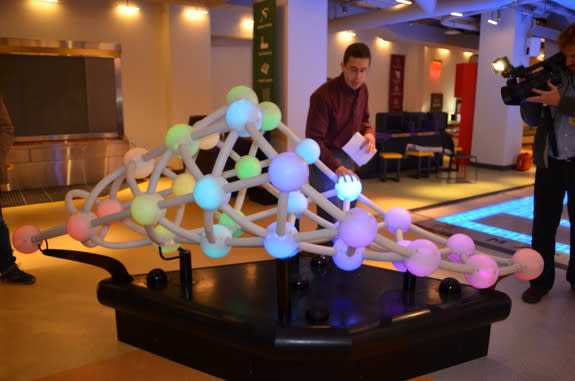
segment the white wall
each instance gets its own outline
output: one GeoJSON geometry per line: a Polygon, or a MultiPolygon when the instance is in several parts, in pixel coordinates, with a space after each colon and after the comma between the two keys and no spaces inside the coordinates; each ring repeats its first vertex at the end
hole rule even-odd
{"type": "MultiPolygon", "coordinates": [[[[281,56],[279,64],[281,68],[280,83],[280,94],[284,122],[300,138],[305,138],[305,129],[310,96],[325,80],[326,74],[327,52],[326,46],[327,36],[327,0],[277,0],[279,11],[281,28],[278,32],[283,34],[281,44],[281,56]]],[[[292,143],[288,143],[287,149],[293,149],[292,143]]]]}
{"type": "Polygon", "coordinates": [[[173,123],[187,121],[187,114],[201,114],[210,111],[209,97],[204,96],[210,92],[209,79],[209,23],[205,19],[200,22],[181,17],[182,7],[145,2],[139,2],[140,11],[133,17],[126,17],[119,14],[113,1],[78,0],[49,4],[33,0],[9,1],[0,1],[0,36],[15,38],[109,42],[120,43],[122,51],[121,62],[122,67],[121,74],[125,136],[136,146],[153,149],[163,142],[165,132],[173,123]]]}

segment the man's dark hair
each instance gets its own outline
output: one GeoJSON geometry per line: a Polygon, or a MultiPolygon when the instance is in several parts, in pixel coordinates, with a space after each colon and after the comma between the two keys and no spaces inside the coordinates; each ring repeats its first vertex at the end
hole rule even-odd
{"type": "Polygon", "coordinates": [[[354,43],[348,46],[344,53],[343,62],[344,66],[348,61],[350,57],[359,58],[367,58],[371,61],[371,55],[369,47],[363,43],[354,43]]]}
{"type": "Polygon", "coordinates": [[[558,40],[558,45],[560,50],[562,50],[571,45],[575,45],[575,23],[572,23],[565,29],[560,33],[558,40]]]}

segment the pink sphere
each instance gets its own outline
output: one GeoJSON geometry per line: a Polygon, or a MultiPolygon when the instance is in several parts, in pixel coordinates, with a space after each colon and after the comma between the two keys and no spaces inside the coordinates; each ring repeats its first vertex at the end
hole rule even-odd
{"type": "MultiPolygon", "coordinates": [[[[103,217],[115,214],[123,211],[124,209],[120,201],[115,199],[102,199],[98,204],[96,208],[96,217],[103,217]]],[[[115,221],[108,223],[111,224],[116,223],[120,221],[115,221]]]]}
{"type": "Polygon", "coordinates": [[[135,163],[134,177],[137,178],[144,178],[150,175],[153,170],[155,164],[153,159],[148,160],[144,160],[143,157],[148,151],[145,148],[135,147],[126,152],[123,159],[124,165],[128,165],[131,160],[135,163]]]}
{"type": "Polygon", "coordinates": [[[437,270],[440,264],[441,258],[440,251],[434,243],[426,239],[419,239],[414,241],[408,246],[411,251],[411,255],[404,260],[404,262],[409,272],[414,275],[423,277],[431,274],[437,270]]]}
{"type": "Polygon", "coordinates": [[[18,228],[14,231],[12,239],[12,243],[14,247],[19,253],[29,254],[39,250],[38,243],[33,242],[33,237],[39,234],[40,230],[36,227],[31,225],[23,225],[18,228]]]}
{"type": "Polygon", "coordinates": [[[528,248],[522,248],[515,252],[512,258],[512,264],[519,264],[522,266],[522,270],[514,274],[519,278],[525,280],[531,280],[536,278],[542,273],[544,265],[543,259],[540,254],[536,251],[532,249],[528,248]]]}
{"type": "Polygon", "coordinates": [[[95,233],[96,228],[91,226],[91,221],[96,218],[96,214],[92,213],[77,212],[69,217],[66,226],[67,231],[70,236],[74,239],[80,241],[84,241],[88,240],[91,235],[95,233]]]}
{"type": "Polygon", "coordinates": [[[469,236],[464,234],[459,233],[453,235],[449,237],[445,245],[452,250],[448,257],[452,261],[458,263],[462,263],[461,256],[463,255],[469,257],[473,255],[475,251],[476,247],[474,242],[469,236]]]}
{"type": "Polygon", "coordinates": [[[293,152],[283,152],[272,159],[268,169],[270,181],[277,189],[283,192],[290,192],[298,190],[307,180],[309,175],[309,170],[308,165],[301,156],[293,152]]]}
{"type": "Polygon", "coordinates": [[[345,244],[351,247],[356,248],[365,247],[372,243],[376,236],[377,232],[377,222],[374,216],[366,210],[361,208],[356,207],[348,211],[339,225],[338,234],[345,244]]]}
{"type": "Polygon", "coordinates": [[[399,229],[403,232],[407,232],[412,221],[410,213],[404,208],[398,207],[394,207],[389,210],[385,215],[385,221],[387,224],[387,229],[390,233],[395,234],[396,230],[399,229]]]}
{"type": "Polygon", "coordinates": [[[473,272],[464,274],[465,279],[473,286],[479,289],[483,289],[488,288],[495,284],[499,277],[499,268],[496,262],[491,256],[484,254],[475,254],[467,260],[466,264],[475,267],[473,272]]]}

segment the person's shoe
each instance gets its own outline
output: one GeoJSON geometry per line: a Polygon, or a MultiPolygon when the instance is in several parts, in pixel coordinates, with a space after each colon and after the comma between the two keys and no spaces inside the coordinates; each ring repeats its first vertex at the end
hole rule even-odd
{"type": "Polygon", "coordinates": [[[549,290],[543,288],[538,286],[530,286],[522,295],[522,300],[526,303],[531,304],[535,304],[539,302],[548,292],[549,290]]]}
{"type": "Polygon", "coordinates": [[[12,269],[8,271],[3,273],[0,277],[1,280],[8,283],[19,284],[32,284],[36,281],[34,276],[23,271],[15,264],[12,269]]]}

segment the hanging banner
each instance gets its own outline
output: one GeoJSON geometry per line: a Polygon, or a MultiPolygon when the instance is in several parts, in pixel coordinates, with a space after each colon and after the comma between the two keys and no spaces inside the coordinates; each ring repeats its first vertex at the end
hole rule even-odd
{"type": "Polygon", "coordinates": [[[404,82],[405,60],[405,55],[396,55],[392,54],[390,60],[389,89],[389,112],[399,112],[403,111],[404,82]]]}
{"type": "Polygon", "coordinates": [[[253,4],[253,18],[254,22],[253,39],[253,59],[252,63],[253,81],[253,88],[259,98],[259,101],[270,101],[278,104],[276,89],[277,82],[276,45],[276,5],[275,0],[263,0],[253,4]]]}

